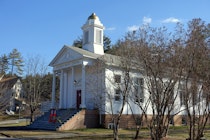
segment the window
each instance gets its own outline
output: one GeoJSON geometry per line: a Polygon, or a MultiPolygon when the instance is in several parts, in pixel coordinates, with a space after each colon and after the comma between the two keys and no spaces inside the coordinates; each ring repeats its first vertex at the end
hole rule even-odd
{"type": "Polygon", "coordinates": [[[134,78],[134,83],[135,97],[136,102],[143,102],[144,100],[144,79],[142,78],[134,78]]]}
{"type": "Polygon", "coordinates": [[[115,84],[116,83],[121,83],[121,75],[114,75],[115,84]]]}
{"type": "Polygon", "coordinates": [[[121,90],[120,89],[116,89],[115,92],[115,96],[114,97],[115,101],[120,101],[120,96],[121,90]]]}
{"type": "Polygon", "coordinates": [[[179,90],[180,101],[181,105],[185,105],[185,94],[184,96],[185,92],[185,88],[183,84],[180,84],[179,87],[178,91],[179,90]]]}
{"type": "Polygon", "coordinates": [[[169,119],[169,123],[170,125],[174,125],[174,115],[170,115],[169,119]]]}
{"type": "Polygon", "coordinates": [[[165,96],[165,100],[168,101],[169,106],[170,105],[173,105],[175,100],[174,97],[174,89],[173,82],[166,81],[165,83],[164,81],[164,88],[165,94],[168,94],[165,96]]]}
{"type": "Polygon", "coordinates": [[[187,125],[187,116],[186,115],[182,115],[182,125],[187,125]]]}
{"type": "Polygon", "coordinates": [[[89,33],[90,32],[86,31],[84,33],[84,44],[87,44],[89,39],[89,33]]]}
{"type": "Polygon", "coordinates": [[[95,39],[96,43],[101,44],[102,42],[102,36],[101,38],[102,31],[100,30],[96,30],[96,41],[95,39]]]}

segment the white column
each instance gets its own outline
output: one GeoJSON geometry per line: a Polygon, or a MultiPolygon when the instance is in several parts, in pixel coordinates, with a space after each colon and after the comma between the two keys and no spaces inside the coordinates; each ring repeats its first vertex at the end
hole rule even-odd
{"type": "Polygon", "coordinates": [[[74,89],[74,78],[75,80],[74,75],[74,67],[72,67],[71,72],[70,82],[71,86],[70,89],[71,87],[70,96],[70,100],[69,98],[70,102],[70,108],[73,108],[73,97],[75,96],[73,96],[75,92],[74,89]]]}
{"type": "Polygon", "coordinates": [[[64,73],[64,77],[63,86],[64,84],[63,91],[64,94],[63,98],[64,96],[63,101],[63,106],[66,110],[67,106],[67,95],[68,91],[67,93],[68,87],[68,79],[67,75],[68,77],[67,72],[66,70],[64,73]]]}
{"type": "Polygon", "coordinates": [[[85,98],[86,94],[85,96],[86,90],[86,76],[85,67],[87,63],[88,62],[83,62],[82,69],[82,88],[81,93],[82,91],[81,95],[82,93],[81,98],[81,103],[80,108],[86,108],[86,103],[85,98]]]}
{"type": "Polygon", "coordinates": [[[59,99],[60,97],[59,102],[59,108],[63,108],[63,93],[64,95],[63,90],[63,73],[64,75],[63,70],[61,70],[60,79],[60,95],[59,99]]]}
{"type": "Polygon", "coordinates": [[[71,90],[70,92],[71,88],[71,77],[70,70],[68,70],[67,73],[67,97],[66,102],[67,100],[67,106],[65,107],[70,108],[70,100],[71,90]]]}
{"type": "Polygon", "coordinates": [[[55,92],[56,80],[56,76],[55,72],[53,72],[53,76],[52,87],[52,97],[51,108],[55,108],[55,92]]]}

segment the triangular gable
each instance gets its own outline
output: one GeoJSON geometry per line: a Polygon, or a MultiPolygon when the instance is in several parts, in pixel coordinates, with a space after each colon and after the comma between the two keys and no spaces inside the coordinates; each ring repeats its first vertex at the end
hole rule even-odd
{"type": "Polygon", "coordinates": [[[52,67],[56,65],[63,64],[61,63],[69,62],[75,60],[80,59],[84,56],[83,55],[73,50],[72,47],[64,46],[58,53],[55,57],[50,63],[49,66],[53,66],[52,67]]]}
{"type": "Polygon", "coordinates": [[[75,47],[71,47],[64,45],[64,46],[55,57],[51,62],[51,63],[48,65],[53,67],[53,66],[67,62],[69,62],[75,60],[80,59],[84,57],[93,59],[97,59],[97,58],[102,56],[103,55],[96,54],[86,50],[79,48],[75,47]]]}
{"type": "Polygon", "coordinates": [[[6,89],[4,88],[9,89],[10,89],[17,83],[20,78],[15,76],[16,77],[10,77],[1,79],[0,84],[0,88],[2,89],[6,89]]]}

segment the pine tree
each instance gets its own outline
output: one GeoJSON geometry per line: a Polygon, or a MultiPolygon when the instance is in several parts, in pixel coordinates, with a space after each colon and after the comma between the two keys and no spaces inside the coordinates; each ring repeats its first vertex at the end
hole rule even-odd
{"type": "Polygon", "coordinates": [[[6,55],[5,54],[1,56],[0,59],[0,74],[5,74],[8,69],[8,59],[6,55]]]}
{"type": "Polygon", "coordinates": [[[107,36],[104,35],[103,40],[104,48],[104,52],[107,53],[112,49],[111,43],[111,39],[107,36]]]}
{"type": "Polygon", "coordinates": [[[10,62],[9,64],[11,65],[11,74],[13,75],[14,73],[18,75],[22,75],[23,71],[23,65],[24,67],[23,63],[23,59],[20,52],[19,53],[17,49],[13,49],[11,53],[9,54],[9,58],[8,58],[10,62]]]}

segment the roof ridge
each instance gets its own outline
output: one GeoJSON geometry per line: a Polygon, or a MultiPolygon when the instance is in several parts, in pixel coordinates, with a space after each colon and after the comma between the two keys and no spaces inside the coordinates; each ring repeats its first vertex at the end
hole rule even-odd
{"type": "Polygon", "coordinates": [[[4,78],[0,80],[1,83],[12,80],[20,78],[16,76],[14,76],[10,77],[4,78]]]}

